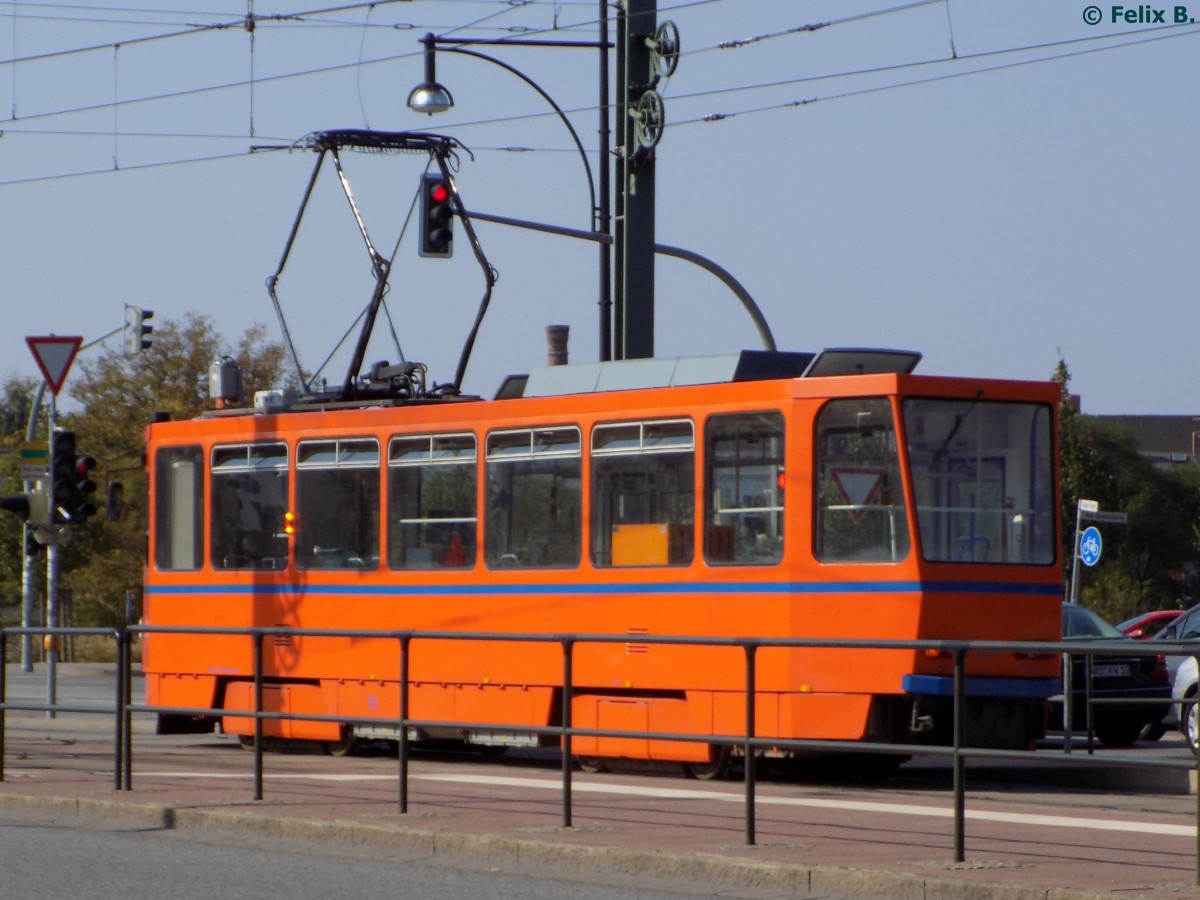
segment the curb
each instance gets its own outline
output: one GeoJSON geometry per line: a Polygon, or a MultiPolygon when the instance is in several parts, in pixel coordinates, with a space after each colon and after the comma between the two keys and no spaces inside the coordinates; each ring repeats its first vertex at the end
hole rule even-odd
{"type": "MultiPolygon", "coordinates": [[[[381,850],[400,850],[428,857],[481,859],[501,864],[539,866],[626,876],[644,875],[705,885],[780,890],[789,894],[913,900],[1112,900],[1112,894],[1045,887],[970,883],[951,879],[869,870],[756,861],[701,854],[679,854],[549,842],[484,835],[438,832],[400,826],[273,816],[258,813],[81,798],[0,794],[0,810],[47,816],[67,816],[86,821],[165,830],[207,832],[227,836],[243,835],[381,850]]],[[[1121,895],[1134,900],[1138,894],[1121,895]]]]}

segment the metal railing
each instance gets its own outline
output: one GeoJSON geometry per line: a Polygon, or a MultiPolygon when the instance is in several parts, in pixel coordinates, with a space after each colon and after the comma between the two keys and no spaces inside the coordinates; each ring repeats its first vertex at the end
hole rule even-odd
{"type": "MultiPolygon", "coordinates": [[[[760,750],[797,750],[950,758],[952,765],[954,862],[965,862],[966,759],[1074,762],[1115,766],[1200,771],[1200,761],[1149,759],[1117,754],[1092,755],[1092,709],[1102,707],[1173,703],[1185,714],[1193,700],[1093,698],[1090,660],[1106,656],[1200,656],[1200,642],[1089,641],[1086,652],[1075,642],[1038,642],[744,638],[637,635],[638,644],[741,649],[744,660],[744,727],[741,734],[708,734],[578,728],[572,724],[575,649],[582,645],[627,644],[628,634],[544,634],[437,631],[399,631],[304,629],[279,627],[221,628],[136,625],[118,629],[0,628],[0,654],[6,649],[9,636],[35,634],[53,640],[65,635],[107,635],[114,640],[118,657],[113,707],[58,704],[53,697],[45,704],[9,702],[4,666],[0,666],[0,783],[3,779],[7,711],[13,710],[114,715],[114,790],[132,791],[133,714],[166,712],[173,715],[253,717],[253,799],[264,799],[264,722],[275,719],[395,728],[398,742],[397,803],[400,814],[407,813],[410,758],[409,729],[452,728],[466,731],[503,729],[512,734],[558,738],[561,749],[562,826],[572,827],[573,739],[578,737],[678,741],[740,748],[744,765],[745,843],[756,844],[756,768],[760,750]],[[953,658],[953,740],[949,746],[767,737],[756,735],[757,668],[759,651],[769,648],[811,650],[915,651],[953,658]],[[414,642],[467,641],[558,645],[561,653],[561,724],[551,725],[418,719],[409,716],[410,664],[414,642]],[[1086,695],[1088,755],[1071,754],[1068,732],[1063,752],[994,749],[965,746],[967,659],[972,654],[1060,655],[1088,657],[1086,695]],[[398,650],[399,714],[389,717],[348,717],[264,710],[264,641],[269,638],[343,639],[394,642],[398,650]],[[253,709],[163,707],[132,701],[132,643],[137,637],[157,634],[247,637],[252,643],[253,709]]],[[[1200,885],[1200,793],[1196,791],[1196,883],[1200,885]]]]}

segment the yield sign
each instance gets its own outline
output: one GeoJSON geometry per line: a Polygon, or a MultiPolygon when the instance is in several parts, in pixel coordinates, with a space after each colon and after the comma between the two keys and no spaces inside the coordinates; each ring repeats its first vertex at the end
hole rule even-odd
{"type": "Polygon", "coordinates": [[[71,365],[82,343],[82,336],[47,336],[35,337],[29,336],[26,340],[50,390],[56,397],[64,382],[71,365]]]}
{"type": "Polygon", "coordinates": [[[831,471],[832,477],[844,499],[854,508],[852,514],[855,523],[861,521],[868,505],[874,502],[882,487],[886,471],[882,469],[855,467],[834,467],[831,471]]]}

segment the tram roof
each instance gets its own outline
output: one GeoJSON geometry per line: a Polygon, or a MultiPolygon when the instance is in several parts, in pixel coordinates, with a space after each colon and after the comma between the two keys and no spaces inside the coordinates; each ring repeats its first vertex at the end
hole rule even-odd
{"type": "Polygon", "coordinates": [[[921,359],[921,354],[914,351],[873,348],[829,348],[816,353],[747,350],[732,354],[697,357],[639,359],[544,367],[532,371],[526,376],[509,376],[495,398],[543,397],[662,387],[849,375],[911,373],[921,359]]]}

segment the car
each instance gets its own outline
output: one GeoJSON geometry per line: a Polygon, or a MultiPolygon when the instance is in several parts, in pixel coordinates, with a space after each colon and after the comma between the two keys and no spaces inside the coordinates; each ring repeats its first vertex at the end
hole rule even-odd
{"type": "Polygon", "coordinates": [[[1183,611],[1178,609],[1170,610],[1164,609],[1143,613],[1116,625],[1117,629],[1135,639],[1151,639],[1162,629],[1176,619],[1183,615],[1183,611]]]}
{"type": "MultiPolygon", "coordinates": [[[[1169,676],[1172,686],[1172,700],[1183,701],[1195,698],[1198,690],[1197,660],[1194,656],[1169,654],[1165,658],[1169,676]]],[[[1187,705],[1177,702],[1172,704],[1164,723],[1169,727],[1178,727],[1192,752],[1200,755],[1200,711],[1195,703],[1187,705]]],[[[1200,604],[1187,610],[1152,637],[1156,641],[1200,641],[1200,604]]]]}
{"type": "MultiPolygon", "coordinates": [[[[1128,654],[1072,652],[1072,687],[1071,716],[1074,730],[1083,732],[1087,724],[1087,680],[1090,655],[1093,700],[1135,699],[1148,701],[1134,705],[1094,705],[1092,711],[1092,724],[1095,735],[1107,747],[1126,747],[1132,745],[1147,728],[1161,722],[1170,710],[1171,686],[1164,657],[1160,654],[1128,654]]],[[[1078,643],[1082,652],[1089,641],[1128,642],[1132,645],[1134,641],[1096,613],[1076,604],[1064,603],[1062,611],[1063,642],[1078,643]]],[[[1061,724],[1063,703],[1061,694],[1051,706],[1051,724],[1061,724]]]]}
{"type": "MultiPolygon", "coordinates": [[[[1183,612],[1152,636],[1152,640],[1177,642],[1195,640],[1200,639],[1200,603],[1183,612]]],[[[1165,656],[1169,679],[1173,682],[1176,680],[1179,668],[1188,657],[1183,655],[1169,654],[1165,656]]]]}
{"type": "MultiPolygon", "coordinates": [[[[1174,721],[1185,739],[1189,748],[1195,754],[1200,755],[1200,711],[1197,703],[1193,702],[1186,705],[1180,701],[1172,705],[1174,721]]],[[[1172,699],[1176,701],[1194,700],[1197,692],[1197,661],[1195,657],[1181,657],[1182,662],[1176,671],[1176,675],[1172,683],[1172,699]]]]}

